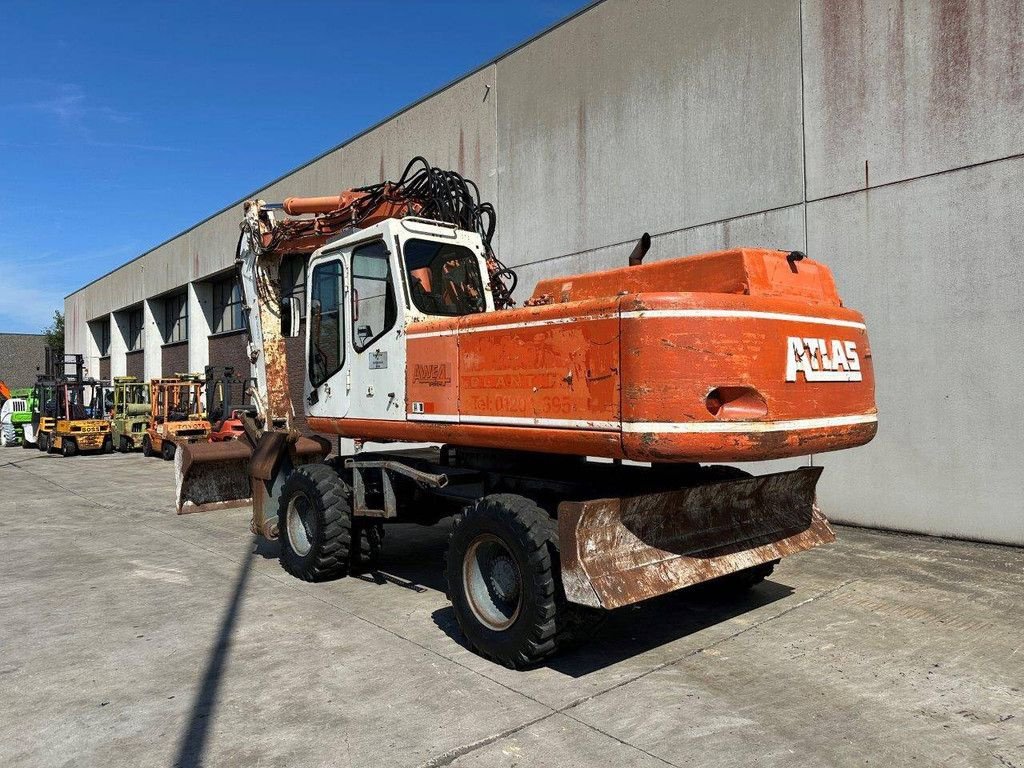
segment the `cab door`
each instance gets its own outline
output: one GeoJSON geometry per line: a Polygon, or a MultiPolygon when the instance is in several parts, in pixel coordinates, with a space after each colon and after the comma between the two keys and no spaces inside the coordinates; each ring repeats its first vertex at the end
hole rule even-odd
{"type": "Polygon", "coordinates": [[[305,389],[306,411],[310,417],[339,418],[348,415],[351,398],[350,357],[345,337],[347,313],[346,306],[348,287],[343,252],[334,251],[310,261],[307,294],[308,319],[306,330],[306,356],[305,389]]]}
{"type": "Polygon", "coordinates": [[[350,416],[354,418],[405,421],[405,343],[402,337],[405,309],[401,294],[396,256],[383,239],[375,239],[353,247],[350,255],[349,350],[351,357],[352,384],[350,416]]]}

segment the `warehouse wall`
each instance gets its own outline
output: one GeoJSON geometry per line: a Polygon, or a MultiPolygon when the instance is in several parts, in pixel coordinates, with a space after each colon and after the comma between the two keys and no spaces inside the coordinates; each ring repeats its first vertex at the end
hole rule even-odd
{"type": "MultiPolygon", "coordinates": [[[[650,260],[742,244],[805,250],[834,267],[845,301],[867,315],[878,379],[880,434],[869,447],[813,458],[827,467],[821,486],[822,505],[836,520],[1024,545],[1024,512],[1012,449],[1023,418],[1012,407],[1024,351],[1010,326],[1021,309],[1022,271],[1016,256],[1024,245],[1024,0],[606,0],[257,193],[267,199],[326,192],[396,176],[414,154],[474,177],[499,210],[498,253],[520,271],[522,299],[538,278],[621,265],[636,238],[645,230],[654,235],[650,260]]],[[[230,268],[237,238],[238,204],[67,298],[69,344],[82,350],[86,321],[230,268]]]]}

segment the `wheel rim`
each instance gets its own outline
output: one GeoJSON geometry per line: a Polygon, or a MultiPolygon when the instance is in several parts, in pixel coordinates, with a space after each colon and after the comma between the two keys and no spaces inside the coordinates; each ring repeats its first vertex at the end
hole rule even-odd
{"type": "Polygon", "coordinates": [[[312,548],[313,532],[312,526],[313,507],[307,495],[303,493],[297,493],[288,503],[286,518],[286,527],[290,546],[296,554],[303,556],[308,555],[312,548]]]}
{"type": "Polygon", "coordinates": [[[482,534],[473,540],[466,552],[463,562],[463,586],[471,609],[478,620],[493,631],[507,630],[517,619],[521,610],[523,594],[521,572],[511,552],[499,538],[491,534],[482,534]]]}

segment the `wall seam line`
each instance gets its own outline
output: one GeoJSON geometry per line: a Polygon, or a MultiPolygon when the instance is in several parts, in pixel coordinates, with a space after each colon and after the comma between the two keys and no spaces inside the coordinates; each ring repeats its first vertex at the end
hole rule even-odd
{"type": "Polygon", "coordinates": [[[1024,152],[1013,154],[941,170],[858,188],[815,198],[808,199],[806,203],[827,201],[840,198],[917,181],[946,175],[1004,162],[1024,159],[1024,152]]]}
{"type": "MultiPolygon", "coordinates": [[[[799,201],[774,207],[700,223],[663,232],[651,233],[652,239],[669,235],[682,233],[706,227],[713,226],[752,217],[799,207],[803,204],[799,201]]],[[[630,240],[615,242],[573,252],[569,252],[532,261],[510,264],[514,268],[525,267],[594,252],[600,250],[636,244],[635,238],[630,240]]]]}

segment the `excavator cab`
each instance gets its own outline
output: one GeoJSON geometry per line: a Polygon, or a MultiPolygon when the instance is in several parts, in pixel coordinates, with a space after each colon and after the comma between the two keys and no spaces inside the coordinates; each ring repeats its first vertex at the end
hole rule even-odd
{"type": "Polygon", "coordinates": [[[486,257],[479,236],[445,224],[415,218],[391,219],[325,246],[313,254],[308,266],[306,342],[308,366],[304,391],[310,417],[405,421],[406,345],[404,334],[410,324],[434,318],[452,318],[494,310],[487,279],[486,257]]]}

